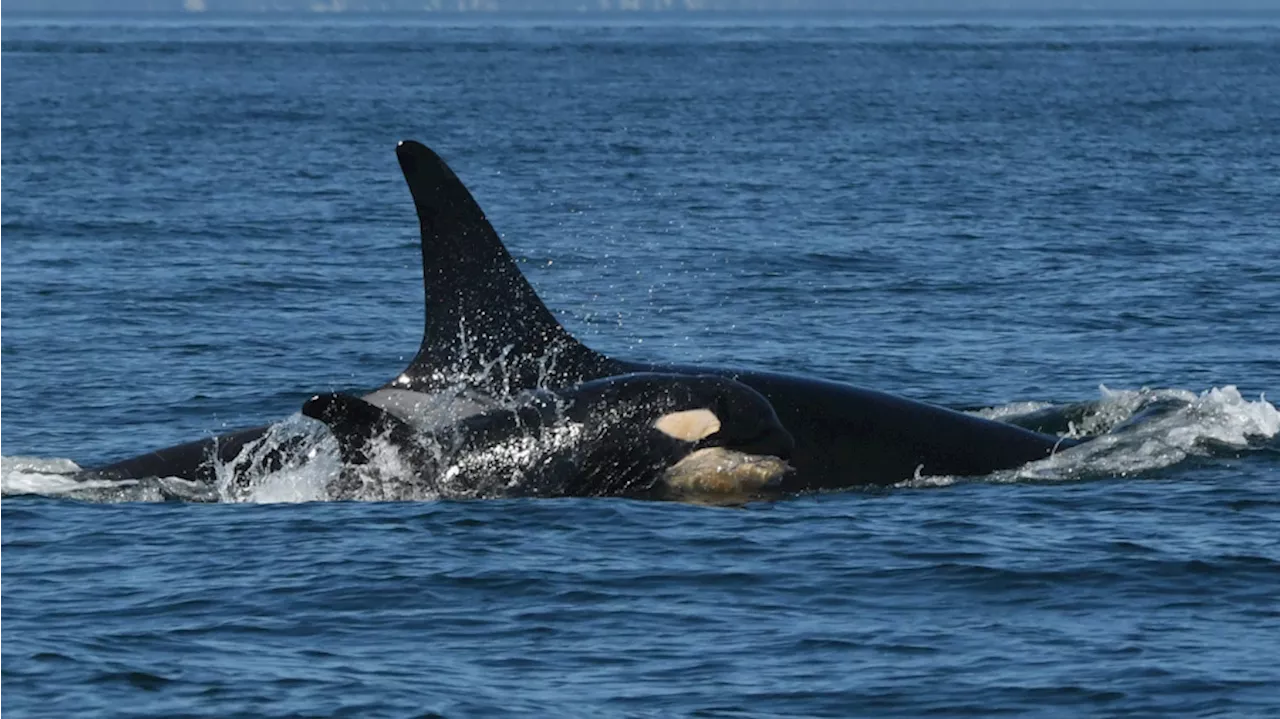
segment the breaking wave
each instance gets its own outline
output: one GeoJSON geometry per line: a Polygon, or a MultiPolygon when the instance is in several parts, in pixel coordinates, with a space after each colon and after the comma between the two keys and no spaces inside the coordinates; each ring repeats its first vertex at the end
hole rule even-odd
{"type": "MultiPolygon", "coordinates": [[[[1276,443],[1280,430],[1280,411],[1263,396],[1251,402],[1232,385],[1197,393],[1181,389],[1113,390],[1101,385],[1099,400],[1061,405],[1039,402],[1022,402],[974,411],[980,416],[1087,442],[1054,453],[1051,457],[981,478],[986,481],[1005,482],[1030,481],[1068,481],[1139,476],[1162,470],[1194,458],[1226,458],[1257,451],[1280,450],[1276,443]]],[[[960,478],[945,476],[918,476],[900,486],[942,486],[957,482],[960,478]]]]}

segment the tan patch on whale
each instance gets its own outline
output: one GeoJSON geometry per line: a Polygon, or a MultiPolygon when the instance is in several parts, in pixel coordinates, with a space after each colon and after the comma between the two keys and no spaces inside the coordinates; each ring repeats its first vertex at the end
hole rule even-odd
{"type": "Polygon", "coordinates": [[[790,468],[786,462],[774,456],[748,454],[719,447],[696,450],[667,470],[663,478],[666,489],[671,498],[708,501],[738,500],[747,498],[761,491],[766,485],[782,476],[790,468]]]}
{"type": "Polygon", "coordinates": [[[719,431],[722,426],[716,414],[707,408],[674,412],[664,415],[654,422],[654,427],[665,434],[681,441],[692,442],[698,441],[719,431]]]}

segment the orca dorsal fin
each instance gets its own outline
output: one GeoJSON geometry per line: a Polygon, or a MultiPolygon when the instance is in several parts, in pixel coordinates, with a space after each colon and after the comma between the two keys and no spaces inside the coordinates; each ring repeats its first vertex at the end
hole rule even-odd
{"type": "Polygon", "coordinates": [[[366,465],[371,459],[371,442],[376,437],[383,436],[396,447],[411,447],[417,433],[415,429],[403,420],[368,402],[352,395],[337,393],[312,396],[303,406],[302,411],[304,415],[325,423],[338,443],[343,462],[352,465],[366,465]]]}
{"type": "Polygon", "coordinates": [[[478,386],[495,395],[508,396],[522,389],[569,384],[612,373],[612,361],[579,342],[554,318],[525,278],[470,192],[437,154],[417,141],[402,141],[397,148],[397,157],[413,198],[420,225],[425,299],[424,337],[420,349],[408,368],[387,386],[425,392],[461,385],[478,386]]]}

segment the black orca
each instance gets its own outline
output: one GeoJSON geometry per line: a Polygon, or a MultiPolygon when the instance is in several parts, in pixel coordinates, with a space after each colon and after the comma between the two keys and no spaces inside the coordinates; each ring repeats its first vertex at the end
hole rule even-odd
{"type": "MultiPolygon", "coordinates": [[[[432,393],[465,386],[492,397],[509,398],[521,391],[538,388],[566,388],[588,381],[637,372],[722,375],[747,385],[765,396],[796,443],[782,487],[789,492],[896,484],[919,475],[980,476],[1047,457],[1078,442],[845,383],[757,370],[640,363],[606,356],[582,344],[559,323],[530,286],[471,193],[437,154],[419,142],[401,141],[396,155],[412,195],[420,225],[425,303],[424,336],[416,356],[399,376],[366,398],[391,411],[401,393],[432,393]]],[[[89,471],[92,475],[119,477],[166,476],[211,481],[214,461],[227,463],[266,432],[266,428],[254,428],[177,446],[89,471]]]]}
{"type": "Polygon", "coordinates": [[[1043,458],[1076,442],[901,397],[822,379],[751,370],[638,363],[604,356],[574,339],[546,308],[513,260],[474,198],[443,160],[422,144],[405,140],[396,151],[416,206],[421,231],[426,308],[424,339],[415,359],[390,386],[417,391],[431,391],[481,378],[483,389],[495,393],[536,386],[563,386],[629,372],[715,373],[741,382],[764,394],[797,442],[785,484],[792,491],[895,484],[920,474],[978,476],[1043,458]]]}
{"type": "Polygon", "coordinates": [[[316,395],[303,406],[303,414],[326,423],[337,441],[345,468],[327,489],[331,499],[371,498],[393,500],[439,497],[558,496],[624,496],[636,498],[749,498],[765,490],[785,473],[794,441],[781,425],[768,401],[745,385],[723,377],[642,373],[590,381],[560,391],[535,391],[512,406],[469,415],[452,424],[423,431],[393,413],[350,394],[316,395]],[[390,447],[396,456],[375,462],[379,447],[390,447]]]}

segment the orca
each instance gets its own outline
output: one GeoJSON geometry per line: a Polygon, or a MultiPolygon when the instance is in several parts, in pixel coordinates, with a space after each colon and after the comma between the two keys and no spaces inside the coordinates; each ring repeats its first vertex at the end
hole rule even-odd
{"type": "Polygon", "coordinates": [[[749,387],[725,377],[640,373],[589,381],[561,391],[534,391],[514,405],[467,416],[451,425],[424,431],[391,412],[350,394],[314,395],[303,407],[302,414],[324,422],[338,442],[344,470],[327,488],[330,499],[403,500],[446,497],[484,498],[520,496],[621,496],[646,499],[745,500],[761,494],[784,475],[794,441],[780,423],[768,401],[749,387]],[[377,461],[387,447],[395,454],[377,461]]]}
{"type": "MultiPolygon", "coordinates": [[[[419,219],[425,304],[423,341],[408,367],[391,382],[365,396],[365,400],[395,414],[406,399],[464,387],[490,398],[510,398],[525,390],[567,388],[605,378],[635,373],[717,375],[745,384],[765,397],[795,443],[780,490],[789,493],[899,484],[920,475],[979,476],[1046,458],[1077,441],[882,392],[819,378],[740,368],[720,368],[636,362],[604,355],[579,342],[555,318],[525,278],[477,202],[449,166],[427,146],[406,139],[395,150],[419,219]]],[[[215,464],[230,462],[268,430],[257,427],[168,448],[89,471],[94,476],[119,477],[174,476],[190,480],[212,481],[215,464]]]]}
{"type": "Polygon", "coordinates": [[[738,368],[714,368],[634,362],[605,356],[578,341],[557,321],[527,281],[471,193],[437,154],[418,142],[403,141],[396,152],[412,195],[420,224],[426,304],[424,338],[416,356],[389,387],[427,392],[461,384],[477,384],[485,391],[500,394],[514,388],[569,386],[598,378],[634,372],[708,373],[733,378],[764,395],[796,442],[784,486],[792,492],[896,484],[920,475],[979,476],[1043,459],[1076,441],[845,383],[816,378],[738,368]]]}

